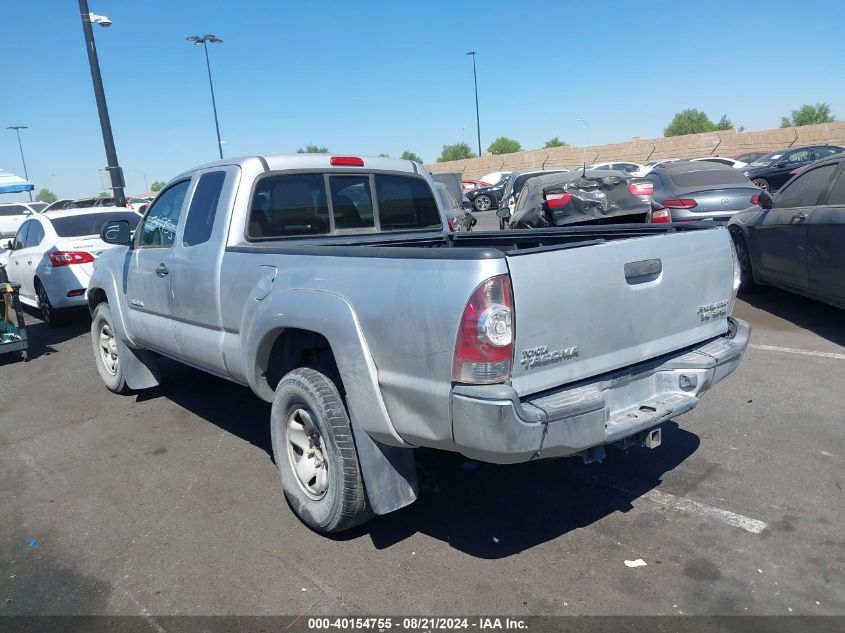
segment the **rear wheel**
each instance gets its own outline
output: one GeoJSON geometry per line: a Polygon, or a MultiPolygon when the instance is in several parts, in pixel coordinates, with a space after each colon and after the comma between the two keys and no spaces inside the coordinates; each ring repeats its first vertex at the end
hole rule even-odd
{"type": "Polygon", "coordinates": [[[488,211],[492,205],[492,201],[490,197],[485,194],[481,194],[475,198],[474,203],[473,203],[476,210],[480,212],[488,211]]]}
{"type": "Polygon", "coordinates": [[[113,321],[108,303],[103,302],[97,306],[92,319],[91,331],[91,337],[96,366],[99,374],[105,385],[110,391],[120,394],[127,394],[131,391],[127,385],[118,351],[117,340],[115,336],[113,321]]]}
{"type": "Polygon", "coordinates": [[[35,280],[35,287],[38,303],[38,307],[42,319],[48,327],[57,327],[63,324],[64,316],[62,312],[56,310],[52,305],[47,294],[46,290],[40,280],[35,280]]]}
{"type": "Polygon", "coordinates": [[[756,186],[767,191],[771,191],[770,186],[767,180],[762,178],[754,179],[753,178],[752,183],[756,186]]]}
{"type": "Polygon", "coordinates": [[[343,531],[366,521],[372,516],[367,500],[349,418],[336,384],[322,371],[310,368],[299,368],[288,373],[277,385],[271,413],[271,435],[274,458],[279,471],[284,492],[293,510],[302,521],[317,532],[328,533],[343,531]]]}
{"type": "Polygon", "coordinates": [[[737,257],[740,267],[740,284],[739,291],[745,293],[752,292],[760,287],[754,280],[751,261],[746,240],[742,233],[738,230],[731,230],[731,234],[737,251],[737,257]]]}

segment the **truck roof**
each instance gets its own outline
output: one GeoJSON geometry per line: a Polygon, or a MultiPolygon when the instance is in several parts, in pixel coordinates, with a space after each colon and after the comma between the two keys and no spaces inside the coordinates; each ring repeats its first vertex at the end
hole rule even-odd
{"type": "Polygon", "coordinates": [[[277,171],[299,169],[337,170],[350,171],[370,171],[374,170],[395,171],[411,173],[420,173],[424,171],[419,164],[409,160],[375,156],[365,156],[358,154],[299,153],[295,154],[282,154],[258,155],[234,157],[210,162],[188,170],[183,174],[192,173],[198,170],[216,166],[233,165],[243,166],[254,161],[262,162],[265,171],[277,171]],[[344,158],[356,158],[362,161],[364,165],[340,164],[332,164],[344,158]]]}

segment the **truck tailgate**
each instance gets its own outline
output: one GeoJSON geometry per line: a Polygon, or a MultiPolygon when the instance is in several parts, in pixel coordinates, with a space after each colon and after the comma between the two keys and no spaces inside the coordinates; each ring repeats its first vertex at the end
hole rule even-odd
{"type": "Polygon", "coordinates": [[[722,334],[728,330],[727,318],[733,290],[733,262],[727,230],[720,228],[633,238],[571,248],[517,251],[507,254],[514,295],[515,339],[512,385],[523,396],[638,363],[722,334]]]}

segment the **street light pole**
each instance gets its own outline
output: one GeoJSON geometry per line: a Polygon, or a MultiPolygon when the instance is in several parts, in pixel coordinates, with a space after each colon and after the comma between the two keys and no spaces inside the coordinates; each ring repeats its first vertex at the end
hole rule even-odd
{"type": "Polygon", "coordinates": [[[185,40],[192,41],[197,45],[203,45],[204,49],[206,62],[213,109],[216,132],[218,149],[220,159],[223,159],[222,143],[220,136],[219,125],[214,91],[207,47],[207,43],[222,43],[222,40],[211,34],[206,34],[202,36],[188,36],[185,40]]]}
{"type": "MultiPolygon", "coordinates": [[[[91,23],[92,16],[89,11],[87,0],[78,0],[89,63],[107,159],[107,169],[110,174],[115,205],[121,207],[126,205],[123,176],[118,161],[109,116],[91,23]]],[[[105,20],[100,16],[100,25],[107,27],[111,25],[111,21],[105,20]]]]}
{"type": "Polygon", "coordinates": [[[580,118],[577,120],[585,125],[587,133],[587,145],[589,148],[590,144],[590,127],[588,123],[584,120],[580,118]]]}
{"type": "Polygon", "coordinates": [[[476,51],[471,51],[465,54],[472,56],[475,93],[475,102],[476,110],[477,130],[478,152],[479,158],[482,154],[480,131],[479,105],[478,98],[477,78],[476,63],[476,51]]]}
{"type": "MultiPolygon", "coordinates": [[[[25,179],[29,181],[27,169],[21,142],[20,133],[20,129],[28,129],[28,126],[8,126],[6,129],[15,131],[17,135],[17,138],[22,161],[25,179]]],[[[30,201],[32,201],[32,190],[28,191],[30,201]]]]}

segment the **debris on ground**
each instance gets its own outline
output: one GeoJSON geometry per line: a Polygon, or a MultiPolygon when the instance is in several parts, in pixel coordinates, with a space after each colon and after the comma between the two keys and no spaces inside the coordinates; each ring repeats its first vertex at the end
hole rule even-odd
{"type": "Polygon", "coordinates": [[[624,560],[625,565],[631,568],[645,566],[648,564],[642,559],[638,559],[634,560],[624,560]]]}

